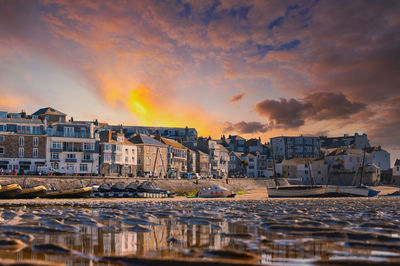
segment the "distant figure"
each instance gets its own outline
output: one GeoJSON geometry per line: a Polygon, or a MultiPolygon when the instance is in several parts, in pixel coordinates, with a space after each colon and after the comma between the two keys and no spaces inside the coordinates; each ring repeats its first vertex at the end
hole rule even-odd
{"type": "Polygon", "coordinates": [[[0,175],[3,175],[4,173],[4,172],[3,168],[0,168],[0,175]]]}
{"type": "Polygon", "coordinates": [[[39,176],[42,176],[42,171],[39,171],[39,176]]]}

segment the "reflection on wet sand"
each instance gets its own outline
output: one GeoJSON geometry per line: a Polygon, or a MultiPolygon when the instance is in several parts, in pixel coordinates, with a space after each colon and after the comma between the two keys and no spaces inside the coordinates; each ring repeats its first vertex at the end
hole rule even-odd
{"type": "Polygon", "coordinates": [[[107,206],[90,208],[78,206],[72,207],[64,206],[38,207],[12,206],[1,209],[0,234],[0,255],[1,259],[24,260],[37,260],[72,264],[111,265],[120,262],[131,264],[139,258],[157,258],[144,263],[156,264],[168,261],[190,261],[253,264],[312,263],[320,261],[347,259],[378,261],[397,263],[400,256],[400,217],[398,200],[394,198],[372,200],[360,199],[330,199],[287,201],[254,201],[214,202],[210,201],[188,202],[133,202],[129,204],[111,204],[107,206]]]}

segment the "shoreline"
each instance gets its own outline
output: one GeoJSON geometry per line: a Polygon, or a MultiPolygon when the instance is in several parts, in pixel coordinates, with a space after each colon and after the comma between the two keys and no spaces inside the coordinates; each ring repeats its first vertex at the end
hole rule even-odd
{"type": "MultiPolygon", "coordinates": [[[[400,190],[398,187],[383,186],[379,186],[374,188],[381,191],[381,192],[378,197],[361,197],[353,198],[349,197],[345,198],[275,198],[269,198],[266,189],[259,189],[251,190],[244,194],[237,195],[233,198],[189,198],[182,196],[178,196],[171,198],[90,198],[68,199],[47,199],[43,198],[29,199],[0,199],[0,207],[21,206],[21,207],[26,206],[70,206],[95,208],[108,207],[115,207],[122,204],[126,204],[152,202],[180,202],[184,201],[199,202],[209,201],[213,202],[218,201],[218,202],[233,201],[257,201],[261,202],[266,201],[278,201],[309,200],[313,201],[314,200],[350,199],[378,200],[384,198],[379,196],[384,196],[400,190]]],[[[393,198],[398,198],[400,201],[400,197],[390,197],[393,198]]]]}

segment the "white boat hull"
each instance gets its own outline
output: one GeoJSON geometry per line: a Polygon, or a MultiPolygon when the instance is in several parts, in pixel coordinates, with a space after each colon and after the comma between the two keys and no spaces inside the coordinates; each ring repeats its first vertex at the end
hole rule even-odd
{"type": "Polygon", "coordinates": [[[290,186],[288,187],[267,188],[268,192],[268,196],[273,198],[276,197],[287,198],[308,197],[320,197],[324,195],[326,190],[325,187],[317,186],[312,187],[308,186],[290,186]]]}
{"type": "Polygon", "coordinates": [[[326,189],[326,196],[346,197],[371,197],[376,196],[379,192],[368,187],[364,187],[344,186],[328,186],[326,189]]]}

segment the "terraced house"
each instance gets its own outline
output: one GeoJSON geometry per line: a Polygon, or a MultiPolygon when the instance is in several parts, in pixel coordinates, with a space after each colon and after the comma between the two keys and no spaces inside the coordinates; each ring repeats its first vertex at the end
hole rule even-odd
{"type": "Polygon", "coordinates": [[[137,172],[137,146],[130,142],[120,130],[115,131],[111,130],[107,130],[100,132],[100,149],[101,153],[100,160],[100,174],[107,176],[109,175],[126,176],[136,176],[137,172]]]}
{"type": "Polygon", "coordinates": [[[46,162],[46,138],[45,125],[41,120],[34,116],[27,116],[25,112],[15,113],[0,112],[0,168],[6,173],[16,172],[21,173],[36,173],[39,166],[44,166],[46,162]]]}
{"type": "Polygon", "coordinates": [[[149,136],[142,134],[138,134],[130,137],[129,141],[137,146],[137,176],[148,176],[152,177],[163,178],[167,176],[167,163],[168,146],[154,139],[149,136]]]}
{"type": "Polygon", "coordinates": [[[186,173],[187,171],[187,148],[180,143],[174,140],[157,136],[156,135],[155,139],[168,146],[168,177],[171,178],[181,178],[181,173],[186,173]]]}
{"type": "Polygon", "coordinates": [[[60,122],[55,122],[48,126],[47,131],[47,165],[52,168],[56,172],[69,175],[74,174],[86,175],[88,174],[99,173],[99,150],[98,143],[99,137],[95,138],[94,127],[94,123],[60,122]]]}

